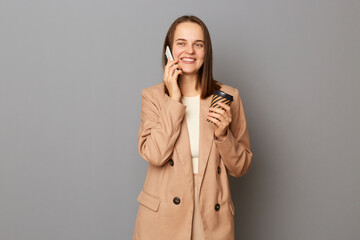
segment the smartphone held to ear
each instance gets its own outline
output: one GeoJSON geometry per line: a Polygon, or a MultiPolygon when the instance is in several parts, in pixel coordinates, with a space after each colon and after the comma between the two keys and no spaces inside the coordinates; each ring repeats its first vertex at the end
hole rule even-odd
{"type": "MultiPolygon", "coordinates": [[[[173,61],[174,61],[174,58],[173,57],[169,46],[167,46],[166,49],[165,54],[168,60],[173,61]]],[[[177,71],[177,69],[174,70],[177,71]]]]}
{"type": "Polygon", "coordinates": [[[173,57],[169,46],[166,47],[166,52],[165,53],[168,59],[170,59],[172,61],[175,59],[173,57]]]}

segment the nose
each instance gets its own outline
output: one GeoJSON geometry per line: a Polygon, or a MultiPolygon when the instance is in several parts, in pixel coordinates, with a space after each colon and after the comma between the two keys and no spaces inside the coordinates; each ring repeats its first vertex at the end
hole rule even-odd
{"type": "Polygon", "coordinates": [[[194,47],[192,45],[188,45],[188,46],[185,52],[188,54],[193,54],[194,52],[194,47]]]}

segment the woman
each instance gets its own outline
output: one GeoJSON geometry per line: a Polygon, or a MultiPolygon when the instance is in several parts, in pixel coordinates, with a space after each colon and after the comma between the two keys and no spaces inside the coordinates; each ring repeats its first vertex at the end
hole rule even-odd
{"type": "Polygon", "coordinates": [[[137,215],[133,238],[135,240],[211,240],[234,240],[234,207],[231,197],[227,173],[235,177],[240,177],[248,171],[251,162],[252,154],[250,150],[249,137],[242,103],[237,89],[215,81],[212,76],[212,49],[210,37],[207,27],[200,19],[194,16],[181,16],[171,25],[165,39],[163,53],[168,45],[173,52],[174,62],[163,57],[164,75],[163,82],[154,86],[142,90],[142,105],[140,126],[138,134],[138,149],[140,154],[149,164],[144,186],[137,199],[140,204],[137,215]],[[214,90],[221,90],[233,96],[234,100],[230,107],[220,103],[224,110],[217,108],[209,108],[214,90]],[[214,124],[208,123],[207,119],[211,120],[214,124]]]}

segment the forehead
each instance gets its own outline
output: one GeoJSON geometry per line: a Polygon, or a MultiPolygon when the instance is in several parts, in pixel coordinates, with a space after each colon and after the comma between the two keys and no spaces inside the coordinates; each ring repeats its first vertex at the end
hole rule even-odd
{"type": "Polygon", "coordinates": [[[199,40],[204,40],[203,31],[200,25],[196,23],[190,22],[182,22],[176,26],[174,36],[174,41],[179,38],[183,38],[187,40],[194,40],[192,41],[199,40]]]}

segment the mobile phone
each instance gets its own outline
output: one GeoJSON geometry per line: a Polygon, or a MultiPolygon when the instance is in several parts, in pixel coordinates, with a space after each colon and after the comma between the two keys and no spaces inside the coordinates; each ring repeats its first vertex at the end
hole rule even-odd
{"type": "Polygon", "coordinates": [[[172,61],[175,59],[173,57],[169,46],[166,47],[166,52],[165,53],[168,59],[170,59],[172,61]]]}
{"type": "MultiPolygon", "coordinates": [[[[169,46],[167,46],[166,49],[165,54],[167,58],[166,64],[168,61],[169,58],[172,62],[174,59],[173,57],[169,46]]],[[[177,70],[179,69],[175,69],[175,73],[177,70]]]]}

